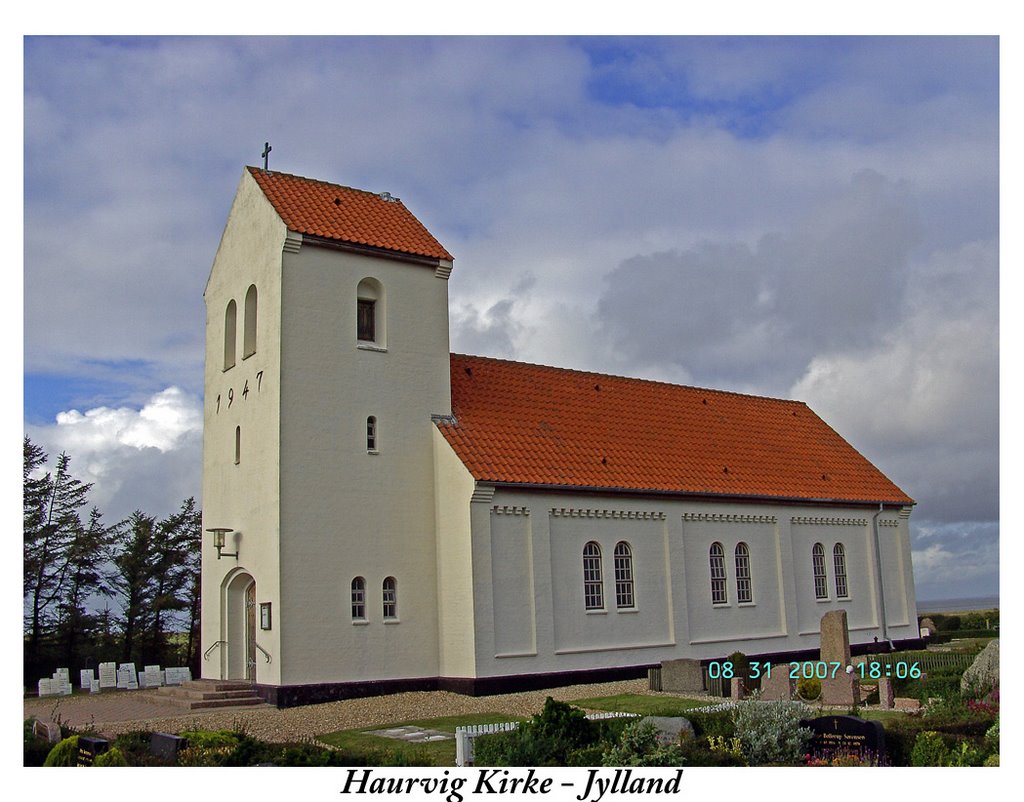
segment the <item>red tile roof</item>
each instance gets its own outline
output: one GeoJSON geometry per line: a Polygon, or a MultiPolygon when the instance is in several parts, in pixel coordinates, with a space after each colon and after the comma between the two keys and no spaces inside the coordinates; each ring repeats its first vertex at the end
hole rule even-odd
{"type": "Polygon", "coordinates": [[[452,257],[399,200],[387,196],[293,175],[248,167],[250,173],[289,229],[303,234],[421,256],[452,261],[452,257]]]}
{"type": "Polygon", "coordinates": [[[913,501],[803,403],[470,356],[451,355],[451,382],[454,423],[439,422],[443,435],[476,480],[485,482],[765,498],[909,504],[913,501]]]}

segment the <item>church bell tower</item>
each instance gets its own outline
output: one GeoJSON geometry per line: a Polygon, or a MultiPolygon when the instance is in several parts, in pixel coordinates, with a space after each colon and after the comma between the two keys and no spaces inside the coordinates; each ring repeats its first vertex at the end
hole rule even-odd
{"type": "Polygon", "coordinates": [[[432,420],[451,414],[447,285],[453,259],[396,197],[250,167],[244,171],[206,288],[207,321],[204,424],[203,677],[252,680],[267,700],[291,704],[296,693],[330,696],[338,684],[438,676],[437,599],[432,420]]]}

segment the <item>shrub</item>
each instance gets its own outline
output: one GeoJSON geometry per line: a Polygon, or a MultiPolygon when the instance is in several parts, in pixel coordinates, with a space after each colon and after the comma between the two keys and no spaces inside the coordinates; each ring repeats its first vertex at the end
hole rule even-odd
{"type": "Polygon", "coordinates": [[[917,767],[934,767],[946,765],[949,758],[949,751],[941,735],[934,731],[923,731],[918,734],[911,753],[911,765],[917,767]]]}
{"type": "Polygon", "coordinates": [[[735,727],[731,709],[713,712],[687,712],[686,717],[693,725],[695,736],[716,736],[730,738],[735,735],[735,727]]]}
{"type": "Polygon", "coordinates": [[[805,753],[805,746],[814,733],[799,723],[806,711],[805,707],[798,702],[776,701],[770,702],[748,701],[739,703],[734,711],[736,735],[740,738],[744,756],[751,765],[776,764],[797,764],[801,762],[805,753]]]}
{"type": "Polygon", "coordinates": [[[983,767],[999,767],[1000,763],[999,753],[994,754],[989,756],[983,763],[983,767]]]}
{"type": "MultiPolygon", "coordinates": [[[[710,738],[704,737],[684,739],[680,747],[683,766],[705,767],[718,766],[722,767],[737,766],[745,766],[746,762],[743,758],[742,753],[733,749],[732,739],[728,742],[729,746],[725,749],[712,748],[710,738]]],[[[719,736],[710,736],[714,738],[719,736]]]]}
{"type": "Polygon", "coordinates": [[[522,724],[515,730],[477,738],[474,745],[474,764],[482,766],[564,766],[573,765],[573,754],[596,744],[607,730],[586,719],[584,711],[548,697],[542,710],[529,721],[522,724]]]}
{"type": "Polygon", "coordinates": [[[602,766],[677,766],[681,764],[683,757],[679,744],[659,742],[655,725],[648,721],[637,720],[629,723],[623,731],[618,743],[605,750],[601,760],[602,766]]]}
{"type": "Polygon", "coordinates": [[[99,755],[94,759],[93,766],[100,767],[128,767],[129,763],[124,753],[118,747],[112,747],[107,751],[99,755]]]}
{"type": "Polygon", "coordinates": [[[73,735],[62,740],[53,746],[45,760],[42,766],[51,767],[60,767],[77,766],[78,754],[78,735],[73,735]]]}
{"type": "Polygon", "coordinates": [[[960,767],[977,766],[981,764],[981,752],[966,740],[959,742],[950,752],[945,765],[952,767],[960,767]]]}
{"type": "Polygon", "coordinates": [[[800,697],[806,700],[811,701],[815,700],[821,695],[821,680],[815,676],[809,677],[801,676],[797,681],[797,691],[800,697]]]}
{"type": "MultiPolygon", "coordinates": [[[[744,653],[737,651],[728,656],[727,660],[732,663],[733,671],[733,676],[741,679],[743,687],[750,689],[760,687],[760,679],[754,680],[750,677],[751,672],[749,659],[744,653]]],[[[731,687],[731,681],[727,687],[731,687]]]]}

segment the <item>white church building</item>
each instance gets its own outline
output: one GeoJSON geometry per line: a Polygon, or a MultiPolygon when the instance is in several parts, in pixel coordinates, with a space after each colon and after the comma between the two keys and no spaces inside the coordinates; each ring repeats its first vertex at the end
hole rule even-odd
{"type": "Polygon", "coordinates": [[[918,636],[908,523],[913,501],[803,403],[449,353],[448,285],[454,259],[396,197],[251,167],[242,176],[207,283],[202,562],[202,677],[250,680],[266,701],[282,706],[413,689],[446,689],[475,694],[640,676],[650,667],[672,658],[716,659],[734,652],[787,659],[817,654],[820,616],[831,610],[846,610],[853,646],[914,640],[918,636]]]}

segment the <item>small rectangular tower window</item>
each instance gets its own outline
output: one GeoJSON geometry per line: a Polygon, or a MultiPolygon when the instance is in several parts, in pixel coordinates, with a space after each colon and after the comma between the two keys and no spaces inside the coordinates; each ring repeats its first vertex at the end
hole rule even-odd
{"type": "Polygon", "coordinates": [[[366,425],[366,447],[368,452],[377,452],[377,422],[375,416],[371,416],[367,418],[366,425]]]}
{"type": "Polygon", "coordinates": [[[358,299],[358,340],[366,342],[374,342],[376,333],[375,318],[375,301],[366,299],[358,299]]]}

